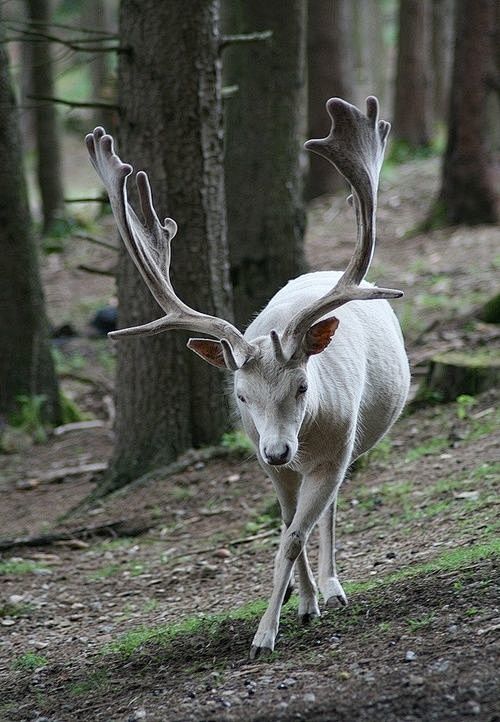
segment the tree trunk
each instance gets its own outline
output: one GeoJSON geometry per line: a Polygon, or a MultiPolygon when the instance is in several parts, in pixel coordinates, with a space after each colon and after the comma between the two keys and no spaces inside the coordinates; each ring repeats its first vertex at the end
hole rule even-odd
{"type": "Polygon", "coordinates": [[[398,53],[395,89],[395,99],[393,133],[394,139],[402,142],[414,149],[428,146],[431,138],[430,103],[430,8],[429,0],[400,0],[398,53]]]}
{"type": "Polygon", "coordinates": [[[21,395],[34,396],[43,394],[46,398],[42,413],[48,422],[57,423],[61,422],[58,387],[52,359],[35,243],[32,233],[22,161],[17,111],[8,71],[8,62],[4,47],[0,42],[0,155],[2,159],[0,166],[0,288],[0,416],[6,417],[16,406],[16,398],[21,395]]]}
{"type": "Polygon", "coordinates": [[[439,214],[443,222],[450,224],[464,223],[468,224],[493,223],[498,221],[498,193],[495,189],[495,183],[487,119],[488,95],[494,91],[493,84],[496,49],[494,45],[495,0],[457,0],[456,40],[449,114],[449,129],[448,142],[443,164],[442,186],[437,208],[434,212],[439,214]]]}
{"type": "Polygon", "coordinates": [[[303,243],[305,220],[302,196],[301,143],[305,134],[305,46],[306,4],[300,0],[290,0],[286,5],[266,0],[226,0],[226,30],[232,34],[268,30],[273,32],[272,40],[249,45],[238,45],[227,49],[224,56],[225,78],[229,85],[238,84],[238,94],[227,100],[225,108],[225,162],[230,256],[236,320],[239,325],[247,324],[254,313],[262,308],[276,291],[304,268],[303,243]]]}
{"type": "MultiPolygon", "coordinates": [[[[35,101],[35,120],[37,151],[37,173],[42,205],[43,225],[43,233],[48,232],[56,219],[64,213],[64,201],[61,164],[60,135],[58,128],[57,110],[54,103],[41,100],[35,101]]],[[[50,42],[40,38],[34,38],[32,42],[32,89],[35,97],[54,97],[53,69],[50,42]]],[[[29,17],[34,21],[48,23],[51,19],[50,4],[49,0],[28,0],[29,17]]]]}
{"type": "MultiPolygon", "coordinates": [[[[353,92],[353,59],[350,51],[351,3],[345,0],[324,0],[320,3],[309,2],[308,21],[308,138],[321,138],[326,136],[330,129],[330,121],[325,109],[325,104],[328,99],[335,96],[343,98],[354,103],[353,92]]],[[[341,176],[323,159],[311,154],[309,158],[309,167],[305,197],[309,199],[347,187],[341,176]]]]}
{"type": "MultiPolygon", "coordinates": [[[[146,169],[152,181],[155,202],[162,218],[169,213],[178,221],[179,232],[173,246],[172,277],[177,294],[190,305],[204,312],[230,318],[230,290],[228,280],[222,153],[222,125],[219,60],[218,0],[194,0],[190,3],[123,0],[121,4],[120,36],[132,52],[119,56],[119,79],[121,116],[119,154],[137,169],[146,169]]],[[[105,482],[108,489],[123,485],[157,465],[169,463],[187,448],[217,442],[227,425],[222,374],[185,349],[187,335],[173,331],[149,338],[118,341],[116,441],[111,477],[105,482]]],[[[128,256],[122,251],[118,278],[119,326],[139,324],[159,316],[161,312],[128,256]]]]}
{"type": "Polygon", "coordinates": [[[433,120],[441,123],[445,122],[449,103],[449,95],[453,54],[453,28],[454,0],[432,0],[432,51],[433,85],[432,90],[433,104],[433,120]]]}
{"type": "MultiPolygon", "coordinates": [[[[106,52],[99,52],[89,57],[89,69],[92,86],[92,100],[116,104],[116,91],[115,84],[112,80],[111,54],[106,52]]],[[[110,34],[116,31],[114,20],[114,12],[109,3],[104,0],[87,0],[82,6],[82,19],[84,27],[101,31],[110,34]]],[[[117,120],[116,115],[113,109],[98,108],[95,112],[95,125],[102,125],[111,132],[116,124],[117,120]]]]}

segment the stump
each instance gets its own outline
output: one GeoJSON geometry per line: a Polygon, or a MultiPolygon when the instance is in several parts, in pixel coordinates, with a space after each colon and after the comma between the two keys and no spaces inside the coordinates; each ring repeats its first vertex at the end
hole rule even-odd
{"type": "Polygon", "coordinates": [[[475,395],[499,384],[500,380],[500,349],[463,352],[451,351],[437,355],[431,360],[427,375],[418,393],[421,398],[434,394],[438,395],[443,402],[453,401],[462,394],[475,395]]]}

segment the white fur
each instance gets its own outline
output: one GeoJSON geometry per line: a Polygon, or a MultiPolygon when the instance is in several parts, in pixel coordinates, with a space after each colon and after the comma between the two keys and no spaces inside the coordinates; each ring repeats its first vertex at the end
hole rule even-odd
{"type": "Polygon", "coordinates": [[[348,467],[355,459],[379,441],[400,414],[408,393],[410,375],[402,335],[395,315],[386,300],[354,301],[339,308],[333,313],[339,320],[339,326],[329,346],[321,353],[284,366],[276,361],[269,334],[272,329],[281,332],[296,312],[331,289],[341,276],[341,272],[318,272],[304,275],[290,282],[276,294],[247,329],[244,337],[259,349],[259,358],[235,373],[235,394],[246,399],[238,403],[244,427],[255,446],[260,464],[272,480],[280,502],[285,526],[276,560],[274,589],[253,641],[251,657],[273,649],[278,627],[281,606],[296,563],[299,580],[299,615],[305,619],[318,614],[316,586],[306,556],[306,542],[315,524],[320,522],[320,554],[319,587],[327,605],[348,603],[336,574],[334,539],[336,496],[348,467]],[[284,465],[266,464],[265,453],[278,454],[289,445],[293,457],[284,465]],[[308,391],[296,398],[297,388],[306,379],[308,391]]]}

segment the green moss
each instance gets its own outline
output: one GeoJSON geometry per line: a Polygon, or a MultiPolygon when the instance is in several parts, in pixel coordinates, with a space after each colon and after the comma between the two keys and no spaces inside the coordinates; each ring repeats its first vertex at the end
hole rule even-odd
{"type": "Polygon", "coordinates": [[[12,669],[19,670],[31,671],[45,666],[48,664],[48,660],[43,656],[33,652],[28,652],[21,655],[12,662],[12,669]]]}
{"type": "Polygon", "coordinates": [[[47,567],[41,564],[38,564],[30,560],[16,559],[8,559],[10,560],[0,561],[0,575],[13,576],[35,572],[41,569],[46,569],[47,567]]]}
{"type": "Polygon", "coordinates": [[[451,351],[434,356],[433,359],[436,362],[450,365],[479,368],[494,366],[500,366],[500,352],[496,349],[482,349],[478,350],[470,350],[466,352],[455,351],[451,351]]]}

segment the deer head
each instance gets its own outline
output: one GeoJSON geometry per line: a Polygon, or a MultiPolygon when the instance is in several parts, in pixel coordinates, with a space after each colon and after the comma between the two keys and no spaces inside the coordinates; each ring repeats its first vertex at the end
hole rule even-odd
{"type": "Polygon", "coordinates": [[[106,188],[117,224],[127,249],[154,297],[167,315],[144,325],[112,332],[111,338],[154,334],[173,329],[187,329],[211,336],[215,339],[191,338],[187,346],[212,365],[235,372],[235,394],[246,428],[255,428],[261,458],[268,464],[279,465],[291,462],[297,452],[299,431],[307,411],[311,412],[318,390],[309,389],[308,362],[311,357],[322,353],[332,340],[339,323],[335,317],[324,317],[345,303],[355,300],[391,299],[401,296],[403,292],[391,289],[359,286],[368,271],[374,248],[376,201],[379,175],[390,125],[378,119],[378,103],[375,97],[368,97],[366,116],[354,106],[336,97],[328,101],[327,110],[332,120],[332,129],[325,139],[307,141],[304,147],[327,158],[350,183],[357,221],[358,239],[354,254],[340,280],[325,296],[301,309],[281,328],[249,341],[228,321],[201,313],[189,307],[177,297],[170,281],[171,243],[178,227],[170,217],[161,224],[154,209],[147,174],[139,171],[135,177],[144,221],[140,222],[127,200],[126,184],[133,167],[122,162],[114,152],[112,138],[100,127],[85,138],[91,160],[106,188]]]}

